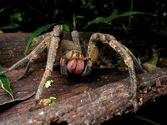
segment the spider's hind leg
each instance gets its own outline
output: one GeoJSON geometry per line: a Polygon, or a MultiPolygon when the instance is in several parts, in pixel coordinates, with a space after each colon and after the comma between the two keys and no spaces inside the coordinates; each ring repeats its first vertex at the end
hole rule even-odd
{"type": "Polygon", "coordinates": [[[23,65],[29,61],[30,55],[29,55],[25,57],[20,60],[14,64],[9,68],[4,71],[0,72],[0,75],[4,74],[13,70],[16,69],[22,65],[23,65]]]}
{"type": "Polygon", "coordinates": [[[26,76],[28,72],[30,67],[30,64],[34,62],[40,55],[44,50],[45,49],[46,49],[49,44],[50,40],[50,36],[46,36],[41,43],[40,42],[38,46],[37,44],[37,47],[33,50],[26,56],[11,66],[11,67],[4,71],[0,72],[0,76],[1,75],[16,69],[23,65],[25,65],[27,63],[26,69],[25,70],[23,74],[16,79],[17,80],[21,79],[26,76]]]}
{"type": "Polygon", "coordinates": [[[29,61],[28,60],[28,64],[27,62],[26,68],[23,74],[16,79],[16,80],[20,80],[27,76],[28,73],[30,68],[30,64],[33,62],[29,61]]]}

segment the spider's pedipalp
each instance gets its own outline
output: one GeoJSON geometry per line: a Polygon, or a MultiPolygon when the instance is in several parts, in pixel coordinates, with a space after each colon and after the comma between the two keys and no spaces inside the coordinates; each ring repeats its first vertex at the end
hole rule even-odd
{"type": "MultiPolygon", "coordinates": [[[[82,76],[86,76],[90,74],[92,70],[93,63],[97,60],[99,54],[99,50],[97,46],[96,45],[96,41],[97,43],[96,39],[93,38],[97,36],[97,34],[94,35],[92,35],[88,44],[88,46],[86,56],[86,63],[84,71],[82,74],[82,76]]],[[[100,36],[103,41],[105,41],[105,37],[101,36],[100,36]]]]}
{"type": "Polygon", "coordinates": [[[66,64],[67,60],[67,58],[62,57],[60,60],[60,73],[65,76],[68,76],[67,68],[66,64]]]}
{"type": "Polygon", "coordinates": [[[90,74],[92,70],[92,68],[93,62],[90,60],[88,60],[83,73],[82,72],[82,76],[86,76],[90,74]]]}

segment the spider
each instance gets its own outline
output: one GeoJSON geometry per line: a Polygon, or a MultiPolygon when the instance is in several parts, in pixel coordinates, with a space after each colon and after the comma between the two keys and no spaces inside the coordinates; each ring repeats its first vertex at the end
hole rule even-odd
{"type": "Polygon", "coordinates": [[[96,62],[99,52],[97,45],[98,41],[104,44],[107,44],[119,54],[123,59],[125,64],[128,68],[130,81],[132,97],[132,102],[135,109],[137,106],[136,94],[137,92],[137,83],[134,63],[139,69],[143,70],[135,57],[129,49],[115,39],[112,35],[100,33],[95,33],[91,35],[88,45],[86,54],[84,55],[80,44],[79,33],[76,31],[71,31],[72,41],[66,40],[61,40],[61,35],[63,31],[63,26],[61,25],[57,25],[53,27],[53,31],[49,32],[34,39],[34,41],[39,42],[40,40],[40,42],[36,47],[36,48],[29,53],[29,54],[6,70],[2,72],[0,72],[0,75],[6,73],[15,69],[26,63],[27,63],[27,65],[25,69],[25,72],[23,76],[29,71],[30,66],[34,61],[38,59],[41,53],[47,48],[48,50],[47,62],[45,70],[42,78],[39,85],[35,96],[35,100],[39,100],[41,97],[44,87],[44,85],[51,75],[56,60],[58,60],[60,64],[60,73],[67,76],[67,75],[71,74],[83,76],[86,76],[90,74],[92,69],[92,65],[96,62]]]}

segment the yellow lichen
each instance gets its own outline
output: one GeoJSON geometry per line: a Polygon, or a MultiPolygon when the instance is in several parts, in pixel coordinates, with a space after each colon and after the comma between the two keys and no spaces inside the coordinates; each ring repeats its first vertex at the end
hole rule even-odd
{"type": "Polygon", "coordinates": [[[46,80],[45,87],[46,88],[52,87],[51,86],[51,85],[53,82],[53,80],[48,80],[47,82],[46,80]]]}
{"type": "Polygon", "coordinates": [[[45,99],[41,99],[39,103],[40,104],[44,106],[49,106],[47,105],[55,104],[56,100],[56,97],[51,96],[51,97],[45,99]]]}

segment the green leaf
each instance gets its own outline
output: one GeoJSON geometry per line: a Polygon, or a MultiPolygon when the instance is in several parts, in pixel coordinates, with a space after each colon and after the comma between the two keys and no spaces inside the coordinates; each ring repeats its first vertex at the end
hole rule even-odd
{"type": "Polygon", "coordinates": [[[94,24],[101,24],[99,23],[110,24],[108,25],[112,24],[113,19],[117,17],[118,13],[117,9],[116,11],[115,9],[110,16],[106,17],[98,17],[93,20],[88,22],[86,26],[85,25],[84,29],[94,24]]]}
{"type": "Polygon", "coordinates": [[[16,23],[12,23],[8,24],[4,26],[0,27],[1,31],[2,30],[14,29],[20,27],[20,25],[16,23]]]}
{"type": "Polygon", "coordinates": [[[38,36],[49,29],[55,25],[55,23],[50,23],[52,24],[48,24],[40,27],[32,33],[32,35],[28,38],[25,50],[25,52],[26,54],[28,50],[31,46],[34,38],[38,36]]]}
{"type": "Polygon", "coordinates": [[[73,30],[76,30],[77,29],[76,25],[77,27],[77,19],[83,19],[84,17],[85,16],[81,16],[77,15],[79,16],[73,15],[73,30]]]}
{"type": "Polygon", "coordinates": [[[152,49],[153,53],[152,51],[152,56],[150,60],[149,59],[149,63],[156,65],[157,65],[159,59],[160,51],[161,50],[156,49],[158,50],[152,49]]]}
{"type": "MultiPolygon", "coordinates": [[[[13,98],[11,99],[14,99],[14,95],[12,90],[10,86],[10,83],[8,79],[5,75],[0,75],[0,83],[3,89],[9,94],[11,94],[9,95],[13,98]]],[[[3,71],[3,68],[0,64],[0,72],[3,71]]]]}
{"type": "Polygon", "coordinates": [[[15,11],[13,11],[15,12],[10,15],[10,20],[13,22],[18,21],[16,22],[20,22],[24,19],[23,18],[24,13],[23,12],[15,11]]]}
{"type": "Polygon", "coordinates": [[[70,26],[68,24],[64,24],[63,27],[64,31],[69,32],[70,32],[70,26]]]}
{"type": "Polygon", "coordinates": [[[111,25],[113,20],[124,17],[128,17],[134,15],[145,14],[143,15],[157,16],[154,14],[144,12],[130,11],[125,12],[121,14],[118,14],[118,11],[116,10],[114,11],[113,11],[111,15],[107,17],[98,17],[94,19],[93,20],[88,22],[86,26],[85,25],[84,29],[94,24],[98,24],[102,23],[106,24],[111,25]]]}
{"type": "Polygon", "coordinates": [[[140,15],[140,14],[152,16],[157,16],[154,14],[144,12],[132,11],[128,11],[126,12],[125,12],[121,14],[117,15],[117,17],[115,18],[126,17],[134,15],[140,15]]]}
{"type": "Polygon", "coordinates": [[[160,29],[161,30],[157,33],[163,36],[167,36],[167,27],[160,29]]]}

